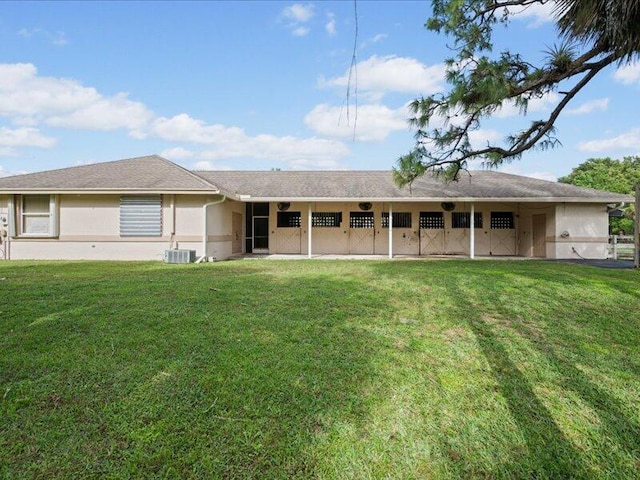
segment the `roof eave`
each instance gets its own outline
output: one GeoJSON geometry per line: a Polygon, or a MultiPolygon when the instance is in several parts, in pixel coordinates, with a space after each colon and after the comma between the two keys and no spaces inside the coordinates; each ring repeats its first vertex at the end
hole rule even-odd
{"type": "Polygon", "coordinates": [[[93,195],[100,194],[174,194],[197,195],[217,195],[221,194],[219,190],[189,190],[153,189],[142,189],[138,188],[132,189],[124,189],[120,188],[114,189],[41,189],[43,188],[33,189],[20,188],[18,189],[0,189],[0,194],[89,194],[93,195]]]}
{"type": "Polygon", "coordinates": [[[634,203],[633,197],[606,197],[596,198],[574,197],[378,197],[380,198],[372,197],[256,197],[248,195],[235,195],[236,199],[242,202],[366,202],[453,202],[504,203],[504,202],[515,203],[617,203],[625,202],[626,203],[634,203]]]}

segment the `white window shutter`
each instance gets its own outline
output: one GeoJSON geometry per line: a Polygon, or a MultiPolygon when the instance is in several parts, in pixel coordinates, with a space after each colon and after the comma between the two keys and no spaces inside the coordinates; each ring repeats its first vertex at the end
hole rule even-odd
{"type": "Polygon", "coordinates": [[[10,194],[8,202],[8,228],[9,236],[13,238],[16,237],[16,221],[15,200],[15,196],[10,194]]]}
{"type": "Polygon", "coordinates": [[[51,195],[50,198],[50,236],[54,237],[58,237],[59,233],[59,221],[58,216],[59,218],[58,212],[59,214],[58,205],[58,195],[51,195]]]}

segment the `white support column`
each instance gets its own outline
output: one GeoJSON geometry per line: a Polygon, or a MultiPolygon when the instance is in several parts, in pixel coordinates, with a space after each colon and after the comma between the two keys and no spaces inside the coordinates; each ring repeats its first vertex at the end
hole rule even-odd
{"type": "Polygon", "coordinates": [[[390,201],[389,205],[388,232],[388,240],[389,248],[388,255],[389,259],[393,259],[393,225],[392,204],[390,201]]]}
{"type": "Polygon", "coordinates": [[[634,264],[635,268],[640,268],[640,183],[635,185],[635,217],[634,240],[635,249],[634,252],[634,264]]]}
{"type": "Polygon", "coordinates": [[[471,203],[470,212],[470,258],[473,259],[475,258],[475,207],[474,203],[471,203]]]}
{"type": "Polygon", "coordinates": [[[308,205],[308,223],[307,227],[308,253],[308,258],[312,258],[312,205],[310,202],[308,205]]]}

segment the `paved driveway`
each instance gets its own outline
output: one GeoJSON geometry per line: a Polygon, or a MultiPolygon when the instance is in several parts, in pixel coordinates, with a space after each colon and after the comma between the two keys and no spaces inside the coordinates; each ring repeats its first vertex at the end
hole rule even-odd
{"type": "Polygon", "coordinates": [[[564,259],[558,261],[575,264],[593,266],[602,268],[625,269],[630,269],[634,268],[633,261],[631,260],[613,260],[609,259],[605,260],[577,259],[564,259]]]}

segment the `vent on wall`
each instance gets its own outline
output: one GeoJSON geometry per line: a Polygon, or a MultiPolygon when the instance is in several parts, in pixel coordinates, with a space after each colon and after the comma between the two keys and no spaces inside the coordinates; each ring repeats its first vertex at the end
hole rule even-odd
{"type": "Polygon", "coordinates": [[[195,261],[196,251],[194,250],[165,250],[164,259],[165,263],[179,264],[186,263],[192,263],[195,261]]]}

